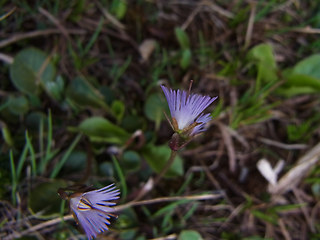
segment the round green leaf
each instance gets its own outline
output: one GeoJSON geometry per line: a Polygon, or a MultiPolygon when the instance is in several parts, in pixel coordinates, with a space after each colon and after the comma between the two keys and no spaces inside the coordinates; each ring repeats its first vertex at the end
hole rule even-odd
{"type": "Polygon", "coordinates": [[[118,100],[115,100],[112,104],[111,108],[113,113],[114,113],[114,115],[117,119],[118,123],[119,122],[122,120],[125,110],[125,106],[123,102],[118,100]]]}
{"type": "Polygon", "coordinates": [[[272,46],[268,44],[259,44],[251,49],[248,53],[247,56],[248,60],[255,62],[262,63],[266,64],[266,65],[272,69],[276,69],[276,65],[275,56],[274,57],[272,46]]]}
{"type": "Polygon", "coordinates": [[[148,97],[144,106],[144,112],[148,119],[156,122],[160,122],[164,117],[164,116],[163,112],[166,106],[166,104],[159,95],[159,94],[155,93],[157,94],[153,94],[148,97]]]}
{"type": "Polygon", "coordinates": [[[264,82],[270,82],[274,81],[278,79],[277,72],[277,67],[274,54],[273,51],[272,46],[268,44],[259,44],[251,49],[247,54],[247,58],[250,62],[254,63],[257,67],[258,74],[258,78],[260,78],[264,80],[264,82]]]}
{"type": "Polygon", "coordinates": [[[138,153],[134,151],[125,151],[122,157],[124,168],[130,171],[133,171],[139,169],[141,164],[141,159],[138,153]]]}
{"type": "Polygon", "coordinates": [[[114,168],[112,163],[108,162],[103,162],[103,163],[99,165],[99,172],[105,177],[114,177],[114,168]]]}
{"type": "Polygon", "coordinates": [[[115,228],[121,229],[123,230],[132,228],[136,226],[137,224],[137,217],[135,211],[134,212],[133,208],[127,208],[122,211],[121,210],[121,214],[119,214],[118,218],[115,224],[117,227],[115,228]]]}
{"type": "Polygon", "coordinates": [[[125,15],[127,10],[127,1],[125,0],[113,0],[111,8],[111,13],[115,15],[118,19],[122,19],[125,15]]]}
{"type": "Polygon", "coordinates": [[[38,49],[34,48],[30,48],[20,51],[14,59],[14,62],[10,66],[10,76],[13,83],[17,89],[24,93],[30,94],[31,95],[38,94],[40,85],[43,84],[44,87],[54,79],[55,75],[55,68],[53,64],[48,60],[48,56],[42,51],[38,49]]]}
{"type": "Polygon", "coordinates": [[[190,41],[188,36],[186,32],[182,29],[178,27],[176,28],[175,29],[175,34],[181,48],[184,49],[189,49],[190,47],[190,41]]]}
{"type": "Polygon", "coordinates": [[[106,107],[106,103],[104,102],[104,98],[102,94],[97,90],[87,81],[84,78],[80,77],[76,77],[76,78],[72,80],[67,88],[66,92],[67,98],[76,104],[83,107],[96,107],[94,108],[106,107]]]}
{"type": "Polygon", "coordinates": [[[179,235],[178,240],[203,240],[202,236],[196,231],[192,230],[183,230],[179,235]]]}
{"type": "Polygon", "coordinates": [[[63,171],[66,172],[80,172],[84,170],[87,166],[86,161],[87,163],[87,156],[86,152],[82,151],[73,151],[67,159],[63,167],[63,171]]]}
{"type": "Polygon", "coordinates": [[[112,89],[104,85],[99,88],[99,91],[101,95],[102,95],[105,102],[109,105],[115,100],[115,94],[113,90],[110,90],[112,89]]]}
{"type": "Polygon", "coordinates": [[[31,190],[28,200],[30,210],[34,213],[38,213],[41,212],[41,216],[44,217],[50,217],[58,215],[60,211],[61,201],[61,200],[57,192],[59,188],[62,188],[67,186],[64,180],[55,180],[54,181],[41,183],[31,190]]]}
{"type": "Polygon", "coordinates": [[[112,143],[123,144],[127,141],[130,136],[125,130],[118,126],[112,123],[108,120],[101,117],[92,117],[87,119],[80,123],[81,124],[77,128],[86,135],[90,137],[91,140],[96,141],[112,143]]]}
{"type": "Polygon", "coordinates": [[[26,125],[29,130],[34,130],[38,131],[42,120],[42,123],[46,123],[47,121],[47,116],[42,112],[32,112],[28,114],[26,118],[26,125]]]}
{"type": "Polygon", "coordinates": [[[142,117],[144,116],[129,115],[125,115],[121,123],[121,126],[125,129],[130,132],[134,132],[135,130],[143,128],[142,126],[143,126],[145,122],[145,118],[142,117]]]}
{"type": "Polygon", "coordinates": [[[20,97],[9,97],[8,102],[8,109],[14,114],[18,115],[22,115],[28,112],[29,108],[29,103],[27,98],[23,96],[18,96],[20,97]]]}
{"type": "Polygon", "coordinates": [[[320,54],[315,54],[309,57],[308,57],[297,63],[293,69],[293,73],[297,74],[301,74],[310,76],[319,80],[320,82],[320,54]]]}
{"type": "Polygon", "coordinates": [[[62,77],[60,75],[56,77],[55,81],[51,81],[46,83],[46,88],[49,95],[54,99],[58,101],[61,101],[63,98],[64,85],[64,81],[62,77]]]}
{"type": "Polygon", "coordinates": [[[182,55],[180,61],[180,67],[183,69],[187,69],[185,68],[189,67],[191,61],[192,55],[191,50],[189,49],[185,49],[184,51],[183,49],[182,55]]]}

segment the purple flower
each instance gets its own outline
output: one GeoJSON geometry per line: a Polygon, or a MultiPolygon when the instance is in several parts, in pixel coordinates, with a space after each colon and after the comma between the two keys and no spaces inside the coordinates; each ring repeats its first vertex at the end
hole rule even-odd
{"type": "Polygon", "coordinates": [[[115,200],[119,198],[120,191],[112,184],[100,189],[83,193],[76,193],[70,196],[70,207],[77,222],[81,225],[85,232],[87,236],[90,240],[97,236],[97,234],[101,233],[108,230],[109,220],[111,216],[116,216],[111,212],[114,212],[114,208],[110,207],[115,205],[115,203],[109,201],[115,200]]]}
{"type": "Polygon", "coordinates": [[[172,119],[172,125],[174,129],[177,133],[188,133],[188,135],[193,136],[205,130],[205,124],[212,119],[210,114],[204,114],[202,113],[217,97],[212,98],[208,96],[204,96],[196,94],[190,94],[186,91],[175,90],[169,89],[164,86],[161,86],[167,100],[169,107],[172,119]]]}

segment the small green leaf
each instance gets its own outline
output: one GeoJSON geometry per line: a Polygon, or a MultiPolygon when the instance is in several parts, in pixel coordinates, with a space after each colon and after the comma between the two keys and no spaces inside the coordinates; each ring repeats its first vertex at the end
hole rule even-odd
{"type": "Polygon", "coordinates": [[[46,116],[43,112],[31,112],[26,116],[26,120],[25,120],[28,130],[32,130],[37,131],[39,130],[39,127],[41,123],[41,121],[43,122],[47,121],[47,117],[46,116]]]}
{"type": "Polygon", "coordinates": [[[135,211],[134,212],[133,208],[127,208],[122,211],[117,220],[115,223],[115,224],[117,227],[117,229],[129,229],[135,226],[136,226],[138,220],[135,211]]]}
{"type": "Polygon", "coordinates": [[[175,29],[175,34],[181,48],[184,49],[189,49],[190,47],[190,43],[189,38],[185,31],[182,29],[178,27],[176,28],[175,29]]]}
{"type": "Polygon", "coordinates": [[[290,97],[296,95],[303,94],[316,93],[320,91],[320,54],[315,54],[303,60],[298,63],[292,68],[286,69],[283,73],[284,78],[288,81],[286,83],[281,89],[280,87],[277,91],[280,95],[284,95],[290,97]]]}
{"type": "Polygon", "coordinates": [[[270,82],[274,81],[278,79],[277,72],[277,67],[274,54],[273,53],[272,47],[268,44],[261,44],[256,46],[249,51],[247,55],[248,60],[256,65],[258,73],[257,80],[258,82],[260,79],[264,82],[270,82]]]}
{"type": "Polygon", "coordinates": [[[189,49],[185,49],[184,51],[183,49],[182,55],[180,59],[180,67],[185,70],[188,66],[189,67],[191,61],[192,55],[191,50],[189,49]]]}
{"type": "Polygon", "coordinates": [[[48,93],[52,98],[58,101],[61,101],[63,98],[64,85],[64,81],[62,77],[62,76],[58,75],[54,81],[47,82],[45,86],[48,93]]]}
{"type": "Polygon", "coordinates": [[[179,235],[178,240],[203,240],[202,236],[196,231],[194,230],[183,230],[179,235]]]}
{"type": "Polygon", "coordinates": [[[32,95],[39,93],[39,87],[42,83],[43,88],[44,87],[51,82],[52,82],[55,76],[55,68],[53,64],[48,60],[48,56],[40,50],[35,48],[29,48],[25,49],[18,53],[10,67],[10,76],[12,81],[16,88],[25,93],[32,95]]]}
{"type": "Polygon", "coordinates": [[[41,213],[42,218],[43,217],[47,217],[58,216],[60,211],[61,200],[58,195],[57,192],[59,188],[66,187],[67,185],[65,181],[61,180],[53,180],[53,181],[41,183],[31,190],[28,201],[30,210],[34,213],[41,213]]]}
{"type": "Polygon", "coordinates": [[[125,130],[118,126],[112,123],[108,120],[101,117],[91,117],[81,122],[77,129],[89,137],[92,141],[105,142],[119,144],[124,144],[126,140],[127,141],[130,136],[125,130]]]}
{"type": "Polygon", "coordinates": [[[318,91],[320,91],[320,79],[318,79],[312,76],[297,73],[293,73],[292,71],[292,73],[287,76],[286,75],[287,80],[286,84],[290,86],[292,86],[307,87],[312,88],[318,91]]]}
{"type": "Polygon", "coordinates": [[[114,175],[114,167],[112,163],[110,162],[103,162],[103,163],[99,165],[99,173],[105,177],[110,177],[110,178],[114,177],[115,173],[114,175]]]}
{"type": "Polygon", "coordinates": [[[127,1],[125,0],[113,0],[111,8],[111,13],[115,15],[118,19],[122,19],[125,15],[127,10],[127,1]]]}
{"type": "Polygon", "coordinates": [[[150,95],[147,99],[144,106],[144,112],[146,116],[149,120],[154,121],[156,124],[156,130],[159,126],[161,121],[163,120],[164,116],[163,111],[166,109],[167,105],[163,99],[163,98],[160,97],[159,94],[155,93],[155,94],[150,95]]]}
{"type": "Polygon", "coordinates": [[[121,123],[121,126],[125,129],[130,132],[133,132],[137,130],[143,128],[144,123],[145,125],[146,120],[142,114],[142,116],[132,115],[125,115],[121,123]]]}
{"type": "Polygon", "coordinates": [[[135,237],[138,231],[138,229],[136,228],[132,228],[130,229],[125,229],[121,230],[120,234],[119,235],[119,239],[124,239],[129,240],[136,239],[135,237]]]}
{"type": "Polygon", "coordinates": [[[313,88],[308,87],[296,86],[297,87],[293,86],[288,88],[283,88],[283,87],[276,90],[277,95],[278,94],[286,97],[289,98],[293,96],[304,94],[313,94],[317,93],[317,90],[313,88]]]}
{"type": "Polygon", "coordinates": [[[14,142],[9,129],[5,123],[2,123],[0,126],[1,126],[1,130],[2,132],[3,138],[8,146],[12,147],[14,144],[14,142]]]}
{"type": "Polygon", "coordinates": [[[125,151],[122,157],[122,162],[124,166],[124,168],[130,171],[135,171],[139,169],[141,164],[141,158],[137,152],[133,151],[125,151]]]}
{"type": "Polygon", "coordinates": [[[319,81],[320,81],[320,54],[315,54],[308,57],[297,63],[293,69],[293,73],[298,74],[306,75],[316,79],[319,81]]]}
{"type": "Polygon", "coordinates": [[[260,211],[256,210],[252,210],[251,213],[256,217],[262,220],[266,221],[270,223],[275,224],[277,223],[277,218],[275,216],[271,215],[269,215],[260,211]]]}
{"type": "MultiPolygon", "coordinates": [[[[153,170],[158,173],[163,169],[170,156],[171,152],[170,148],[166,145],[156,146],[149,144],[143,148],[142,153],[143,156],[153,170]]],[[[168,177],[182,176],[183,174],[183,161],[181,157],[177,155],[173,163],[168,171],[165,176],[168,177]]]]}
{"type": "Polygon", "coordinates": [[[123,102],[118,100],[117,100],[113,101],[113,102],[111,106],[111,109],[114,114],[114,115],[116,118],[118,123],[121,122],[122,119],[124,115],[125,110],[125,106],[123,102]]]}
{"type": "Polygon", "coordinates": [[[79,151],[75,150],[77,151],[73,151],[68,157],[63,167],[64,174],[66,172],[80,172],[84,170],[86,168],[87,164],[86,165],[87,160],[87,156],[86,152],[82,151],[79,151]]]}
{"type": "Polygon", "coordinates": [[[16,97],[11,96],[8,100],[8,109],[9,109],[11,113],[18,115],[23,115],[28,112],[29,108],[29,103],[27,98],[23,96],[16,97]]]}
{"type": "Polygon", "coordinates": [[[290,142],[297,141],[301,141],[299,142],[306,141],[309,134],[308,134],[311,129],[312,123],[310,120],[308,121],[302,122],[300,125],[292,124],[287,125],[287,132],[288,138],[290,142]]]}
{"type": "Polygon", "coordinates": [[[109,105],[113,104],[112,103],[115,99],[115,95],[114,91],[110,88],[104,85],[99,88],[99,91],[103,97],[105,102],[109,105]]]}
{"type": "Polygon", "coordinates": [[[104,97],[102,96],[98,90],[97,90],[83,78],[81,77],[76,77],[76,78],[72,80],[67,88],[66,92],[67,98],[76,104],[83,107],[93,107],[97,108],[102,107],[106,107],[106,103],[104,101],[104,97]]]}
{"type": "Polygon", "coordinates": [[[248,53],[247,58],[248,56],[249,60],[254,60],[265,63],[266,64],[273,69],[277,68],[276,67],[276,63],[275,59],[271,45],[267,44],[259,44],[251,49],[248,53]]]}
{"type": "Polygon", "coordinates": [[[30,105],[33,108],[40,108],[44,107],[42,105],[42,99],[41,101],[40,96],[33,95],[29,95],[28,98],[30,105]]]}

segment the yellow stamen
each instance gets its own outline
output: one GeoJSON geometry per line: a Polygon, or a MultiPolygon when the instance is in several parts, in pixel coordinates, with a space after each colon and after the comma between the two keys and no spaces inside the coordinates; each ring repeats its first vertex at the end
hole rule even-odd
{"type": "Polygon", "coordinates": [[[195,122],[193,123],[187,127],[182,130],[182,134],[186,134],[189,135],[194,128],[199,125],[203,123],[201,122],[195,122]]]}
{"type": "Polygon", "coordinates": [[[93,207],[89,200],[85,199],[87,198],[82,197],[79,202],[78,207],[79,210],[84,211],[90,210],[94,208],[93,207]]]}
{"type": "Polygon", "coordinates": [[[179,128],[177,120],[174,118],[172,118],[172,123],[174,131],[179,131],[179,128]]]}

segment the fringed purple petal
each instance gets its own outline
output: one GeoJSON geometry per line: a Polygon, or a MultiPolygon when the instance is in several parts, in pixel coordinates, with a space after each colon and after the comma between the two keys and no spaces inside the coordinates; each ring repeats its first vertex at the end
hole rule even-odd
{"type": "Polygon", "coordinates": [[[193,136],[197,134],[206,130],[206,127],[207,123],[213,118],[209,115],[211,114],[204,114],[206,115],[201,115],[196,121],[197,123],[201,123],[200,124],[193,128],[192,132],[191,133],[192,137],[193,136]]]}
{"type": "Polygon", "coordinates": [[[97,235],[98,234],[108,230],[108,225],[111,223],[107,220],[111,218],[109,214],[101,211],[95,210],[91,210],[89,211],[78,211],[75,213],[81,226],[82,226],[88,238],[88,239],[92,239],[96,237],[97,235]]]}
{"type": "Polygon", "coordinates": [[[90,200],[93,204],[97,203],[101,201],[109,201],[119,199],[119,195],[120,193],[119,189],[115,189],[117,188],[113,184],[110,185],[100,189],[84,193],[83,196],[84,196],[90,200]]]}
{"type": "Polygon", "coordinates": [[[175,106],[175,101],[173,100],[175,96],[174,97],[175,93],[176,92],[173,92],[170,88],[170,90],[167,88],[163,86],[161,86],[162,89],[164,93],[168,103],[169,108],[171,115],[172,116],[174,112],[175,106]]]}
{"type": "Polygon", "coordinates": [[[89,192],[83,194],[84,197],[90,201],[93,206],[98,209],[102,211],[111,212],[113,211],[113,208],[110,208],[110,206],[114,206],[116,204],[112,202],[109,202],[113,200],[119,199],[119,197],[120,191],[113,185],[115,184],[112,184],[108,186],[100,189],[89,192]]]}
{"type": "MultiPolygon", "coordinates": [[[[182,130],[190,125],[195,122],[196,119],[201,117],[198,116],[218,97],[212,98],[208,96],[204,96],[196,94],[190,94],[189,97],[186,91],[175,90],[169,89],[164,86],[161,86],[167,100],[170,111],[172,118],[175,118],[178,124],[178,129],[182,130]]],[[[196,127],[196,132],[200,131],[204,131],[203,124],[196,127]]],[[[202,119],[206,120],[207,118],[202,119]]]]}
{"type": "Polygon", "coordinates": [[[109,221],[111,214],[115,210],[110,207],[115,205],[115,203],[109,201],[115,200],[119,198],[120,191],[112,184],[100,189],[84,193],[76,196],[70,199],[70,207],[77,219],[80,224],[84,230],[89,240],[96,237],[98,233],[101,233],[108,230],[109,221]]]}

